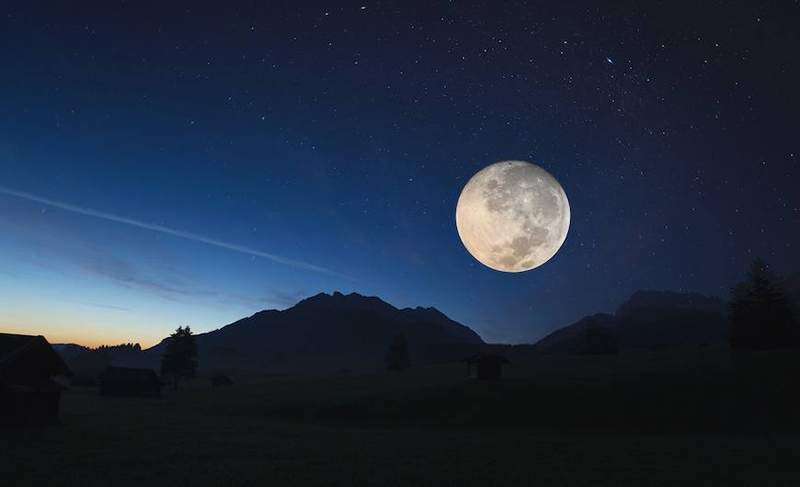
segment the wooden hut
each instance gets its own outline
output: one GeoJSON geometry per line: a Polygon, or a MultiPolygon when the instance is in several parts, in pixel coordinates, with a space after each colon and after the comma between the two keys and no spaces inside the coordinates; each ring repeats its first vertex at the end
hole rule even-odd
{"type": "Polygon", "coordinates": [[[502,369],[503,365],[510,363],[506,357],[498,354],[479,354],[468,357],[464,360],[467,364],[468,377],[480,380],[498,380],[502,378],[502,369]]]}
{"type": "Polygon", "coordinates": [[[229,377],[225,375],[216,375],[211,380],[213,387],[225,387],[233,385],[233,380],[229,377]]]}
{"type": "Polygon", "coordinates": [[[57,421],[62,386],[51,379],[57,376],[67,376],[72,375],[68,367],[43,336],[32,336],[0,333],[0,424],[7,426],[24,426],[49,424],[57,421]]]}
{"type": "Polygon", "coordinates": [[[116,367],[110,366],[100,375],[100,391],[101,395],[123,397],[160,397],[161,393],[161,384],[156,374],[153,370],[136,368],[116,367]]]}

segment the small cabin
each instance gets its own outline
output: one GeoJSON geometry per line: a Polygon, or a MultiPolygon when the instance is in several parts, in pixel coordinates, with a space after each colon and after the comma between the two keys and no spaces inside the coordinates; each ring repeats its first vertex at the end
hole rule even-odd
{"type": "Polygon", "coordinates": [[[502,369],[504,365],[510,363],[506,357],[498,354],[478,354],[469,357],[464,360],[467,364],[467,371],[470,378],[480,380],[495,381],[502,379],[502,369]]]}
{"type": "Polygon", "coordinates": [[[225,375],[216,375],[211,380],[213,387],[225,387],[233,385],[233,380],[229,377],[225,375]]]}
{"type": "Polygon", "coordinates": [[[52,379],[58,376],[71,376],[71,371],[43,336],[32,336],[0,333],[0,425],[17,426],[31,426],[57,423],[62,386],[52,379]]]}
{"type": "Polygon", "coordinates": [[[161,397],[161,383],[158,377],[154,371],[150,369],[131,368],[110,366],[106,368],[99,378],[100,386],[100,394],[105,396],[126,397],[161,397]]]}

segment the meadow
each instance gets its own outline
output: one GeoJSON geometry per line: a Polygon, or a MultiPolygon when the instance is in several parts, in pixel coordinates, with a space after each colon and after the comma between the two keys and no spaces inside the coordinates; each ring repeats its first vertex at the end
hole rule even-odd
{"type": "Polygon", "coordinates": [[[477,383],[466,378],[465,365],[456,363],[414,367],[402,373],[339,370],[322,373],[270,373],[266,371],[206,371],[176,391],[165,388],[161,399],[113,398],[99,396],[94,389],[73,388],[62,395],[61,424],[41,429],[12,431],[3,434],[0,473],[3,485],[302,485],[339,486],[372,485],[489,486],[638,485],[799,485],[800,479],[800,439],[797,416],[796,369],[793,354],[756,354],[734,359],[725,349],[695,349],[674,353],[648,352],[596,357],[513,355],[501,383],[477,383]],[[235,380],[231,387],[211,388],[209,376],[223,372],[235,380]]]}

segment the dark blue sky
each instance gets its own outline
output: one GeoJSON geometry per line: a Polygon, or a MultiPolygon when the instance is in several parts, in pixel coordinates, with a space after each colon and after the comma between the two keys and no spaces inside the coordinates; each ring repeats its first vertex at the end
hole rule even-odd
{"type": "Polygon", "coordinates": [[[798,2],[764,4],[625,2],[608,9],[589,2],[557,7],[528,4],[369,2],[342,4],[299,2],[253,7],[252,3],[145,7],[133,2],[103,2],[94,7],[31,7],[28,2],[12,2],[0,22],[0,329],[46,335],[53,341],[152,343],[182,323],[206,331],[263,308],[289,306],[303,296],[333,289],[378,295],[398,306],[435,306],[492,341],[527,342],[588,313],[612,310],[636,289],[671,289],[725,295],[756,254],[786,272],[799,269],[800,187],[798,2]],[[528,273],[506,275],[481,266],[464,250],[454,226],[454,209],[461,187],[480,168],[504,158],[535,161],[559,179],[571,201],[572,223],[566,243],[552,261],[528,273]]]}

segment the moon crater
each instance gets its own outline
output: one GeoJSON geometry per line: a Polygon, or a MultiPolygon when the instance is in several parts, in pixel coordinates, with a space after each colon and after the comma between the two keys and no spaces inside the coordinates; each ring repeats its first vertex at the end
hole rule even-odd
{"type": "Polygon", "coordinates": [[[570,222],[570,208],[566,194],[557,180],[541,167],[524,161],[502,161],[484,168],[472,177],[461,192],[456,209],[456,224],[459,235],[466,248],[478,261],[495,270],[507,272],[522,272],[538,267],[552,258],[565,241],[570,222]]]}

